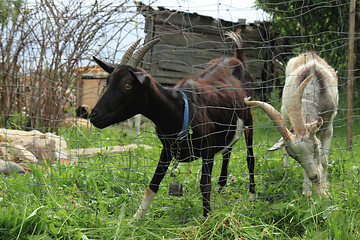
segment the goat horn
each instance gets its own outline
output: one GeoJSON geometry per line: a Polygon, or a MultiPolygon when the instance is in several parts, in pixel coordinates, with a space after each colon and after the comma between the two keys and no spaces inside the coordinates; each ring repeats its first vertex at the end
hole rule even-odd
{"type": "Polygon", "coordinates": [[[124,65],[127,64],[136,48],[140,42],[141,40],[141,38],[140,38],[129,47],[124,54],[120,62],[120,65],[124,65]]]}
{"type": "Polygon", "coordinates": [[[148,50],[160,41],[160,39],[155,39],[148,42],[135,52],[131,58],[128,62],[127,65],[131,66],[135,68],[137,67],[137,66],[140,62],[143,57],[148,50]]]}
{"type": "Polygon", "coordinates": [[[304,135],[306,131],[306,125],[302,109],[302,98],[304,90],[308,83],[313,77],[313,75],[309,75],[304,81],[303,80],[296,90],[291,100],[288,108],[288,112],[291,124],[293,127],[294,131],[296,135],[304,135]]]}
{"type": "Polygon", "coordinates": [[[226,39],[232,39],[235,43],[237,47],[238,48],[242,48],[243,46],[242,38],[240,34],[241,33],[230,31],[229,31],[225,33],[226,39]]]}
{"type": "Polygon", "coordinates": [[[287,128],[282,118],[280,113],[272,106],[271,105],[264,102],[258,101],[249,101],[245,98],[245,104],[249,106],[254,106],[258,107],[264,111],[273,122],[277,128],[284,139],[286,141],[292,141],[293,139],[292,134],[287,128]]]}

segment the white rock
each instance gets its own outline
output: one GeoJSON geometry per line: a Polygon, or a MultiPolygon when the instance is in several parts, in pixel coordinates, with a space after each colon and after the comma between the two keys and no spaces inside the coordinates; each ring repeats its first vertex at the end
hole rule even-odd
{"type": "Polygon", "coordinates": [[[24,146],[20,145],[13,145],[15,146],[11,146],[11,150],[10,150],[13,156],[13,158],[18,159],[24,160],[26,162],[34,162],[34,163],[38,162],[38,160],[33,153],[27,150],[24,146]]]}
{"type": "Polygon", "coordinates": [[[39,138],[27,137],[29,138],[19,139],[10,143],[13,145],[19,145],[23,146],[27,150],[33,153],[38,160],[38,161],[43,163],[45,159],[50,160],[55,160],[55,150],[56,152],[55,145],[55,140],[49,139],[45,137],[46,138],[39,138]]]}
{"type": "Polygon", "coordinates": [[[1,159],[0,160],[0,173],[7,175],[9,175],[13,173],[14,172],[25,173],[24,167],[23,169],[20,165],[19,165],[14,162],[1,159]]]}

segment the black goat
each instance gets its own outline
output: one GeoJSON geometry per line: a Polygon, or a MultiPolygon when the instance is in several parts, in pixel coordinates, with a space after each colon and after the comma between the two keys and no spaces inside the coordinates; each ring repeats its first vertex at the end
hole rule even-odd
{"type": "Polygon", "coordinates": [[[252,196],[255,192],[254,173],[254,159],[252,146],[253,138],[253,117],[251,109],[244,104],[244,97],[253,95],[252,85],[253,81],[244,64],[245,55],[241,48],[241,42],[240,34],[231,32],[227,35],[236,42],[235,57],[213,59],[200,74],[180,81],[174,88],[164,88],[158,83],[144,70],[136,67],[144,55],[144,53],[160,40],[154,40],[146,44],[132,56],[135,46],[126,52],[120,65],[112,65],[93,58],[104,70],[110,73],[105,91],[92,111],[90,119],[94,126],[101,128],[123,121],[139,113],[155,122],[157,134],[163,145],[158,165],[141,204],[134,217],[137,221],[142,218],[151,202],[155,196],[172,160],[183,162],[189,162],[199,158],[203,159],[200,187],[203,197],[204,217],[210,210],[211,176],[215,154],[220,152],[223,156],[221,175],[219,181],[220,189],[226,185],[228,172],[228,166],[233,144],[238,140],[244,129],[247,148],[247,162],[249,171],[250,183],[249,191],[252,196]]]}

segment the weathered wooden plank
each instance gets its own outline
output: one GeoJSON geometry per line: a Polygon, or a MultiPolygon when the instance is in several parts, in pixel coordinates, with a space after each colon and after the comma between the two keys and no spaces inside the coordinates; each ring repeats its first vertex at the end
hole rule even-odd
{"type": "MultiPolygon", "coordinates": [[[[192,50],[186,51],[168,51],[164,50],[159,54],[155,54],[152,56],[151,63],[167,64],[165,63],[170,62],[175,63],[179,65],[188,66],[193,66],[197,67],[202,68],[212,59],[220,57],[232,57],[234,54],[228,55],[222,54],[215,51],[196,51],[198,50],[190,51],[192,50]]],[[[264,53],[252,51],[248,51],[246,56],[247,62],[263,62],[266,58],[266,54],[264,53]]]]}
{"type": "MultiPolygon", "coordinates": [[[[193,53],[205,55],[209,54],[210,57],[206,57],[209,59],[216,57],[227,56],[232,56],[234,51],[233,47],[233,43],[229,42],[211,41],[197,39],[197,41],[189,39],[185,39],[180,36],[174,35],[176,36],[167,36],[161,37],[161,40],[159,44],[155,46],[152,52],[156,54],[158,51],[159,53],[171,51],[174,52],[180,52],[185,54],[190,52],[193,53]]],[[[247,56],[255,58],[261,57],[269,51],[267,44],[262,43],[260,44],[252,42],[245,42],[245,49],[247,56]]]]}
{"type": "Polygon", "coordinates": [[[165,71],[170,71],[169,75],[172,75],[174,71],[175,72],[181,72],[187,74],[190,72],[194,72],[194,68],[196,72],[198,71],[205,68],[206,64],[198,65],[192,65],[174,62],[175,61],[163,61],[160,65],[159,63],[157,68],[162,70],[165,71]]]}
{"type": "MultiPolygon", "coordinates": [[[[192,29],[187,29],[181,28],[177,29],[173,28],[173,32],[169,31],[169,27],[157,25],[155,23],[156,29],[155,31],[160,33],[162,32],[173,33],[173,34],[177,32],[189,33],[189,34],[206,36],[215,38],[222,37],[224,40],[225,33],[229,31],[235,31],[240,30],[241,34],[244,38],[249,40],[263,42],[265,39],[265,41],[270,40],[269,37],[268,26],[264,25],[237,25],[229,29],[224,28],[220,27],[221,28],[216,28],[212,27],[213,32],[209,30],[207,31],[203,31],[202,29],[198,31],[192,31],[192,29]]],[[[200,28],[204,26],[202,26],[197,26],[197,28],[200,28]]]]}
{"type": "Polygon", "coordinates": [[[177,47],[178,46],[183,46],[190,47],[201,48],[205,49],[205,47],[215,49],[221,48],[228,49],[232,44],[230,40],[224,42],[225,37],[218,35],[215,36],[200,34],[185,32],[182,31],[171,33],[164,31],[155,31],[155,35],[161,38],[161,44],[177,47]]]}
{"type": "Polygon", "coordinates": [[[152,35],[158,35],[162,33],[173,34],[177,34],[177,33],[198,35],[217,36],[224,36],[225,32],[229,31],[233,31],[237,29],[241,29],[242,36],[247,39],[263,42],[265,40],[269,40],[269,23],[263,23],[247,25],[242,25],[235,23],[228,22],[227,26],[220,24],[219,20],[208,22],[197,22],[196,16],[191,16],[185,20],[178,16],[172,15],[172,17],[165,19],[159,18],[159,15],[155,15],[152,19],[152,25],[155,26],[155,31],[152,35]],[[219,25],[213,25],[214,21],[219,25]]]}
{"type": "MultiPolygon", "coordinates": [[[[186,76],[193,75],[201,71],[208,63],[212,59],[217,57],[221,57],[217,52],[213,51],[212,56],[207,52],[194,52],[174,51],[170,51],[162,50],[161,54],[156,54],[152,56],[151,64],[145,64],[142,66],[150,72],[154,77],[163,76],[168,78],[175,77],[179,80],[186,76]]],[[[262,71],[264,66],[264,60],[258,57],[262,54],[260,52],[251,55],[257,55],[252,57],[248,56],[246,62],[249,66],[249,70],[255,78],[261,78],[262,71]]]]}
{"type": "Polygon", "coordinates": [[[231,49],[232,45],[232,43],[223,42],[220,38],[216,41],[205,38],[198,39],[184,38],[180,36],[174,35],[176,36],[165,36],[161,38],[161,43],[159,46],[163,45],[167,47],[169,49],[175,49],[179,50],[184,49],[192,49],[209,50],[213,50],[222,51],[226,50],[231,49]],[[172,40],[172,39],[176,39],[177,40],[172,40]]]}
{"type": "MultiPolygon", "coordinates": [[[[149,64],[154,64],[165,65],[169,63],[178,65],[186,67],[191,67],[189,66],[200,68],[204,68],[205,66],[211,59],[224,56],[225,55],[219,53],[215,51],[211,51],[207,50],[207,51],[195,49],[183,49],[179,50],[173,49],[164,49],[160,51],[161,47],[158,47],[154,52],[152,56],[147,56],[143,59],[145,60],[143,66],[148,69],[150,68],[149,64]]],[[[150,67],[156,67],[155,65],[150,67]]]]}
{"type": "Polygon", "coordinates": [[[171,85],[171,86],[176,84],[177,83],[184,78],[178,78],[166,77],[168,76],[164,77],[158,76],[155,78],[157,82],[163,85],[171,85]]]}
{"type": "Polygon", "coordinates": [[[194,32],[211,33],[215,31],[226,30],[233,30],[238,27],[232,22],[222,20],[218,20],[211,17],[204,16],[193,13],[178,12],[166,11],[158,11],[146,12],[142,11],[143,15],[146,17],[152,18],[155,24],[166,26],[181,26],[182,29],[186,29],[188,31],[194,32]]]}
{"type": "MultiPolygon", "coordinates": [[[[188,76],[192,76],[197,74],[198,73],[202,70],[202,68],[198,68],[191,66],[180,66],[170,62],[162,64],[163,67],[159,68],[152,67],[149,71],[149,72],[155,79],[161,83],[165,82],[161,79],[166,78],[166,83],[172,82],[175,83],[188,76]]],[[[248,63],[248,67],[249,71],[253,76],[253,77],[257,79],[261,79],[261,76],[264,65],[262,62],[258,61],[259,62],[252,62],[248,63]]]]}
{"type": "MultiPolygon", "coordinates": [[[[176,31],[172,32],[167,31],[167,29],[156,28],[153,34],[161,38],[164,44],[168,44],[174,46],[191,46],[196,43],[198,48],[203,46],[198,43],[204,43],[213,44],[209,47],[214,48],[220,48],[216,45],[223,45],[223,48],[229,48],[232,44],[231,40],[226,40],[225,32],[218,33],[215,35],[211,34],[188,32],[181,30],[176,31]]],[[[244,41],[247,46],[254,46],[252,47],[264,45],[264,41],[267,41],[267,37],[265,33],[261,33],[258,29],[253,29],[251,32],[247,31],[241,32],[244,41]]]]}
{"type": "MultiPolygon", "coordinates": [[[[152,62],[157,61],[172,60],[182,62],[189,64],[189,63],[194,64],[194,62],[206,63],[207,62],[214,58],[222,57],[226,57],[227,56],[223,54],[215,51],[209,50],[190,49],[178,50],[175,49],[171,50],[164,50],[160,52],[162,53],[157,54],[155,53],[152,57],[152,62]]],[[[226,55],[229,56],[233,56],[231,55],[226,55]]]]}

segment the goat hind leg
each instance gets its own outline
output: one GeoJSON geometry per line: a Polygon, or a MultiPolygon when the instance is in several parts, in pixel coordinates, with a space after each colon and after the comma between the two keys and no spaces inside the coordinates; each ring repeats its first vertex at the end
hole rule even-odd
{"type": "Polygon", "coordinates": [[[254,201],[256,196],[255,191],[254,168],[255,170],[255,158],[253,152],[253,129],[254,128],[246,126],[245,129],[245,139],[247,147],[247,163],[249,174],[249,179],[250,183],[249,188],[249,197],[250,201],[254,201]]]}

